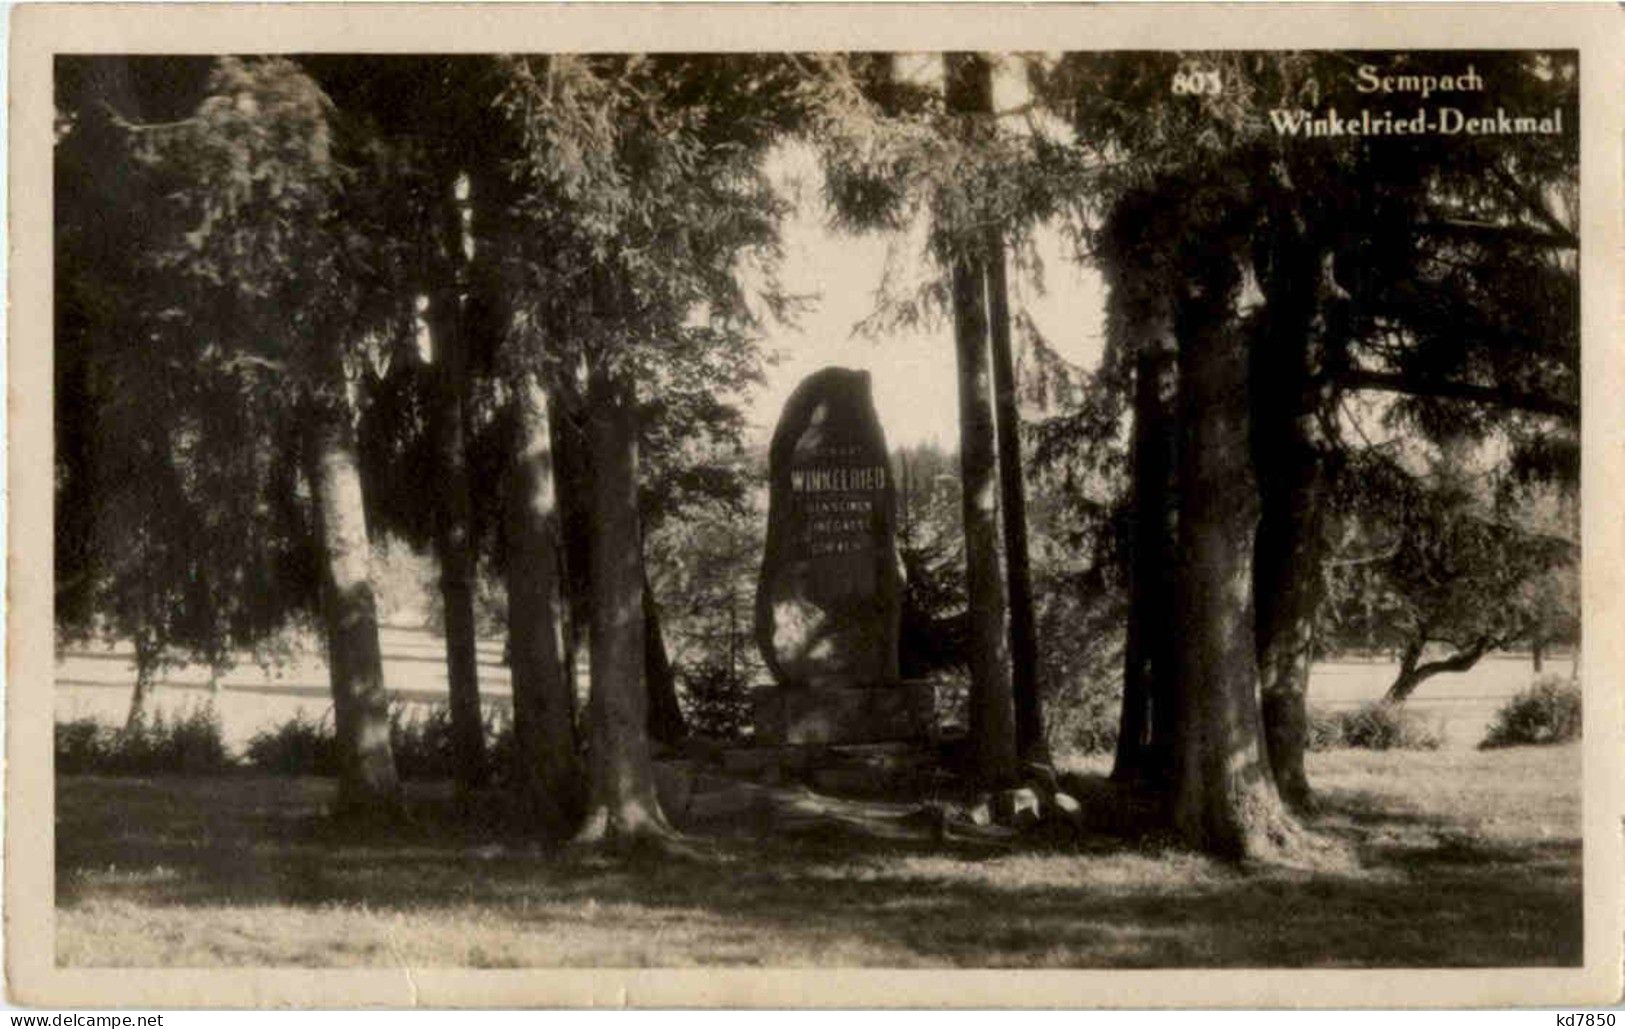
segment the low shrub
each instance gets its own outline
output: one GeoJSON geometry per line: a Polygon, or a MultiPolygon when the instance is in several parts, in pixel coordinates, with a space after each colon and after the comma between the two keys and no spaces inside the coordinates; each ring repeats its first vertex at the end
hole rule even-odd
{"type": "Polygon", "coordinates": [[[246,761],[255,768],[273,774],[329,776],[336,775],[338,766],[335,733],[326,716],[315,720],[301,711],[274,729],[261,731],[251,738],[245,749],[246,761]]]}
{"type": "Polygon", "coordinates": [[[1401,749],[1408,750],[1437,750],[1443,743],[1442,732],[1436,723],[1400,705],[1376,701],[1351,710],[1313,712],[1310,718],[1309,747],[1313,750],[1344,748],[1379,750],[1401,749]]]}
{"type": "Polygon", "coordinates": [[[1310,709],[1308,716],[1308,749],[1312,751],[1323,751],[1343,747],[1343,720],[1338,714],[1325,709],[1310,709]]]}
{"type": "Polygon", "coordinates": [[[54,738],[54,767],[58,774],[93,774],[103,769],[104,759],[114,730],[91,717],[55,723],[54,738]]]}
{"type": "Polygon", "coordinates": [[[395,761],[397,773],[402,779],[428,780],[452,778],[454,767],[449,707],[444,704],[433,704],[426,711],[419,706],[396,703],[391,705],[389,716],[390,728],[390,745],[395,761]]]}
{"type": "Polygon", "coordinates": [[[55,769],[62,774],[138,775],[167,774],[202,774],[222,771],[235,765],[225,745],[218,716],[212,705],[204,704],[170,716],[161,711],[149,716],[143,714],[123,728],[115,728],[88,717],[55,725],[55,769]]]}
{"type": "Polygon", "coordinates": [[[1582,724],[1582,696],[1578,684],[1569,682],[1560,676],[1546,676],[1536,680],[1529,688],[1517,694],[1498,710],[1487,734],[1480,747],[1485,749],[1525,744],[1546,744],[1567,742],[1580,737],[1582,724]]]}
{"type": "Polygon", "coordinates": [[[1052,701],[1044,710],[1046,739],[1053,755],[1089,755],[1113,751],[1116,747],[1121,718],[1122,698],[1120,681],[1108,680],[1080,684],[1059,702],[1052,701]]]}
{"type": "MultiPolygon", "coordinates": [[[[327,716],[315,720],[301,711],[274,729],[257,733],[246,746],[246,761],[260,771],[284,775],[335,776],[338,770],[337,749],[334,730],[327,716]]],[[[398,775],[404,779],[423,780],[450,779],[454,772],[449,708],[443,703],[426,707],[397,702],[389,709],[390,741],[398,775]]],[[[514,758],[510,719],[504,711],[495,707],[486,709],[484,726],[488,765],[499,777],[505,775],[514,758]]]]}
{"type": "Polygon", "coordinates": [[[732,668],[724,661],[704,660],[680,671],[685,714],[690,730],[699,736],[725,740],[741,740],[753,723],[751,684],[742,669],[732,668]]]}
{"type": "MultiPolygon", "coordinates": [[[[451,718],[448,704],[436,703],[428,707],[395,703],[390,710],[390,741],[398,775],[403,779],[420,780],[448,780],[454,778],[456,765],[454,756],[451,718]]],[[[511,727],[505,713],[495,707],[486,707],[483,713],[483,728],[486,750],[487,768],[500,775],[505,774],[512,761],[511,727]]]]}
{"type": "Polygon", "coordinates": [[[517,761],[511,714],[504,708],[491,708],[487,710],[485,727],[487,754],[487,766],[491,772],[493,782],[500,784],[510,782],[517,761]]]}

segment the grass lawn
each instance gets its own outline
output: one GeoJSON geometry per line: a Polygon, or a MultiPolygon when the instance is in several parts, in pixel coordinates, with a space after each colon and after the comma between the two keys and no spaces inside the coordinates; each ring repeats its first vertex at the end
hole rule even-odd
{"type": "Polygon", "coordinates": [[[588,855],[544,854],[479,816],[453,819],[440,790],[415,793],[416,825],[363,838],[341,834],[320,816],[332,790],[328,782],[238,775],[207,779],[58,778],[56,840],[58,962],[92,966],[647,966],[651,965],[1092,967],[1577,965],[1581,960],[1580,752],[1573,746],[1492,751],[1334,752],[1311,755],[1310,773],[1326,804],[1319,831],[1347,840],[1360,861],[1348,872],[1246,871],[1173,850],[1156,841],[1100,840],[1048,851],[831,832],[706,838],[697,859],[619,863],[588,855]]]}

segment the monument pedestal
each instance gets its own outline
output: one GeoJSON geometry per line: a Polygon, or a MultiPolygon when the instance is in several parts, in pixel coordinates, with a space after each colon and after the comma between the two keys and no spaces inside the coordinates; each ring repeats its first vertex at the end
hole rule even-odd
{"type": "Polygon", "coordinates": [[[867,687],[829,686],[760,686],[752,693],[756,744],[761,745],[854,744],[900,741],[932,741],[935,737],[935,690],[931,682],[914,681],[885,686],[867,687]]]}

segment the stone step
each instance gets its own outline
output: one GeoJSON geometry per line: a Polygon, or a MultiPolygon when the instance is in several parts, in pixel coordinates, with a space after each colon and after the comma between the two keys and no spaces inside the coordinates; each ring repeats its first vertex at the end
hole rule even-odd
{"type": "Polygon", "coordinates": [[[833,745],[871,744],[901,741],[926,742],[935,734],[934,687],[930,682],[909,682],[886,686],[862,687],[809,686],[801,687],[760,687],[752,695],[756,736],[762,743],[780,745],[828,744],[833,745]]]}

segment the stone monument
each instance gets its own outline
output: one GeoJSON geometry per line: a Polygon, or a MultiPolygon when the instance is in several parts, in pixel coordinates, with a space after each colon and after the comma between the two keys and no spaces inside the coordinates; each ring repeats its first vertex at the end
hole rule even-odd
{"type": "Polygon", "coordinates": [[[919,739],[930,735],[933,721],[930,687],[899,682],[898,652],[902,583],[895,542],[895,490],[885,441],[873,403],[868,372],[831,367],[808,376],[789,397],[773,436],[769,457],[770,490],[768,531],[755,608],[755,637],[776,685],[759,689],[754,697],[757,741],[778,744],[859,743],[919,739]]]}

